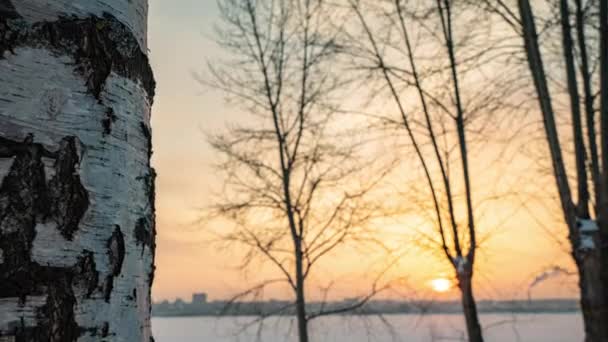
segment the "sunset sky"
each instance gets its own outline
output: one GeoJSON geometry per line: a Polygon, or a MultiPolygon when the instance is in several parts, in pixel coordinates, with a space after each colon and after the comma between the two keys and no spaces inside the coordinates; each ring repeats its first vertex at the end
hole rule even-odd
{"type": "MultiPolygon", "coordinates": [[[[196,222],[202,207],[209,203],[211,189],[219,180],[211,167],[216,157],[205,142],[204,133],[221,129],[227,123],[243,117],[238,109],[226,106],[222,95],[202,86],[194,79],[193,74],[204,70],[207,59],[219,58],[220,52],[210,38],[213,34],[212,25],[218,21],[215,0],[151,0],[149,24],[150,54],[158,85],[153,111],[154,154],[153,163],[158,173],[157,186],[157,268],[153,294],[155,300],[182,298],[188,299],[192,292],[206,291],[212,299],[225,298],[245,288],[249,282],[269,271],[257,270],[251,274],[244,274],[234,268],[238,263],[238,250],[220,249],[196,222]]],[[[475,277],[477,297],[498,299],[527,296],[527,286],[543,269],[553,265],[559,265],[570,268],[571,264],[566,248],[558,245],[548,232],[557,232],[562,239],[566,231],[559,223],[558,213],[549,219],[546,210],[534,204],[524,210],[520,197],[518,201],[507,201],[497,204],[480,219],[481,224],[492,227],[491,239],[485,241],[478,257],[475,277]],[[545,220],[546,228],[537,224],[537,219],[545,220]]],[[[428,297],[435,279],[453,276],[444,258],[428,254],[404,245],[406,252],[393,273],[407,278],[408,292],[428,297]]],[[[338,277],[343,285],[336,288],[333,298],[341,298],[365,288],[365,280],[360,277],[363,256],[355,251],[345,251],[329,265],[323,266],[326,272],[338,277]]],[[[562,277],[534,289],[534,297],[574,296],[575,278],[562,277]]],[[[416,222],[404,220],[392,224],[385,238],[405,243],[416,222]]],[[[438,298],[455,298],[455,291],[449,291],[445,294],[432,294],[438,298]]],[[[277,289],[267,297],[282,297],[287,292],[277,289]]],[[[524,173],[533,162],[515,168],[524,173]]],[[[478,182],[473,186],[482,187],[486,183],[478,182]]],[[[485,174],[481,179],[490,179],[491,175],[485,174]]],[[[550,188],[554,183],[546,182],[550,188]]]]}

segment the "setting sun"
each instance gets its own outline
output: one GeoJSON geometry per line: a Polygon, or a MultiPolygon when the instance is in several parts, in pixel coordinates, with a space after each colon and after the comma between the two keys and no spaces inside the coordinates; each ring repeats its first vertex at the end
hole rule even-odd
{"type": "Polygon", "coordinates": [[[431,281],[431,286],[434,291],[439,292],[446,292],[450,289],[452,285],[450,280],[443,278],[438,278],[431,281]]]}

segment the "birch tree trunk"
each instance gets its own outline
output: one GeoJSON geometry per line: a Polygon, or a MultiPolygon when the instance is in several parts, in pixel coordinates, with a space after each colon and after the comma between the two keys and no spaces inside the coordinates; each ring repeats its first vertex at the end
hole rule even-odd
{"type": "Polygon", "coordinates": [[[154,272],[155,227],[154,210],[154,172],[151,167],[150,110],[155,84],[146,54],[147,0],[0,0],[0,341],[151,341],[150,324],[150,288],[154,272]]]}

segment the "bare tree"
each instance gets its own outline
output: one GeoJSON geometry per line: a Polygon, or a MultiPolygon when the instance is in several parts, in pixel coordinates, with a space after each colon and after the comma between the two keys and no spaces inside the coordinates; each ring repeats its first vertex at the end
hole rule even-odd
{"type": "Polygon", "coordinates": [[[383,211],[372,200],[372,190],[385,173],[375,173],[377,160],[369,160],[361,147],[365,141],[360,139],[354,124],[340,119],[337,106],[344,95],[344,82],[339,71],[340,47],[338,43],[338,30],[332,24],[340,21],[322,0],[222,0],[217,3],[221,11],[222,23],[218,30],[218,42],[230,56],[226,63],[209,63],[210,79],[203,81],[222,91],[250,115],[251,121],[232,126],[224,132],[209,136],[210,145],[224,158],[218,167],[225,177],[223,192],[209,210],[208,217],[233,227],[221,234],[224,241],[241,245],[247,248],[243,267],[250,265],[259,257],[273,266],[280,273],[278,278],[264,281],[241,295],[253,294],[272,283],[286,283],[294,295],[293,304],[272,314],[278,314],[295,307],[299,341],[309,342],[308,324],[311,319],[359,308],[382,287],[374,283],[371,294],[344,308],[321,308],[313,312],[307,310],[307,282],[315,266],[340,246],[350,241],[372,238],[367,223],[383,211]]]}
{"type": "Polygon", "coordinates": [[[119,1],[1,0],[0,5],[0,317],[0,340],[67,342],[87,340],[108,340],[148,342],[152,340],[150,325],[150,293],[154,272],[155,232],[154,199],[154,171],[150,165],[151,152],[150,114],[155,84],[147,56],[147,0],[119,1]]]}
{"type": "Polygon", "coordinates": [[[483,76],[495,58],[489,47],[501,48],[490,40],[489,25],[484,18],[475,17],[473,26],[471,9],[464,4],[457,6],[452,1],[442,0],[425,4],[414,4],[399,0],[371,2],[351,0],[350,5],[356,15],[363,37],[351,34],[353,62],[359,70],[364,70],[369,78],[376,79],[382,84],[381,88],[396,105],[400,118],[400,127],[404,129],[422,169],[427,188],[426,199],[432,203],[432,220],[437,230],[437,245],[454,269],[461,295],[469,341],[483,341],[482,330],[478,318],[472,283],[476,251],[479,244],[475,216],[474,192],[469,161],[469,144],[473,136],[479,138],[487,121],[483,117],[490,117],[501,108],[506,109],[511,89],[504,74],[496,73],[491,79],[483,76]],[[503,76],[505,82],[495,82],[503,76]],[[412,105],[414,97],[419,101],[412,105]]]}
{"type": "Polygon", "coordinates": [[[606,290],[608,283],[608,264],[604,246],[608,243],[607,237],[608,227],[608,192],[606,187],[608,158],[608,107],[605,99],[608,93],[605,82],[608,78],[606,50],[608,46],[607,17],[608,6],[605,1],[590,1],[574,0],[574,7],[569,0],[560,0],[553,8],[541,9],[548,19],[537,15],[528,0],[518,0],[519,18],[515,15],[508,5],[499,1],[497,7],[520,24],[516,28],[523,38],[527,60],[539,103],[562,211],[567,226],[572,255],[578,270],[581,302],[587,341],[608,341],[608,326],[604,323],[608,317],[608,299],[606,290]],[[572,149],[565,149],[560,142],[564,137],[556,122],[556,104],[551,95],[552,90],[559,99],[565,98],[569,100],[569,110],[571,115],[568,126],[571,131],[572,149]],[[550,70],[545,65],[545,60],[554,58],[547,46],[547,32],[554,27],[560,32],[562,57],[558,70],[561,75],[553,78],[550,70]],[[568,164],[563,158],[574,156],[574,177],[569,173],[568,164]],[[599,72],[599,93],[595,94],[593,89],[598,87],[593,74],[599,72]],[[541,34],[537,33],[536,21],[543,21],[541,34]],[[570,185],[572,179],[576,185],[576,200],[570,185]],[[560,83],[556,79],[565,81],[566,91],[562,93],[560,83]],[[595,123],[595,115],[600,110],[600,126],[595,123]],[[591,68],[595,61],[599,61],[598,72],[591,68]],[[601,150],[597,148],[598,128],[601,150]],[[600,46],[595,50],[591,49],[595,41],[600,46]],[[586,30],[591,27],[595,32],[590,35],[586,30]],[[600,94],[599,107],[594,100],[600,94]],[[579,76],[584,84],[579,86],[579,76]],[[593,51],[599,51],[598,56],[593,51]]]}

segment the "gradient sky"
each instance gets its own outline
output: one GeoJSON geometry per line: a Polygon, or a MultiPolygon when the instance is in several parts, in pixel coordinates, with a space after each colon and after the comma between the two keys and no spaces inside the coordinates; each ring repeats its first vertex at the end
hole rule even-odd
{"type": "MultiPolygon", "coordinates": [[[[201,228],[194,223],[200,213],[198,209],[208,203],[210,188],[219,181],[210,167],[215,157],[205,142],[203,132],[221,129],[226,123],[244,116],[236,110],[225,106],[221,95],[204,88],[194,80],[193,73],[204,70],[207,59],[217,57],[219,52],[210,38],[213,32],[212,26],[217,20],[216,0],[150,0],[149,30],[151,59],[158,85],[153,111],[154,156],[153,163],[158,172],[157,187],[157,210],[158,244],[156,261],[157,269],[153,292],[154,300],[182,298],[189,299],[191,292],[206,291],[212,299],[224,298],[242,289],[256,277],[236,271],[238,252],[231,250],[219,250],[201,228]]],[[[556,264],[570,267],[571,263],[567,254],[534,219],[529,213],[509,203],[498,207],[484,220],[493,224],[508,219],[485,245],[478,258],[476,278],[476,290],[479,298],[526,297],[527,283],[545,267],[556,264]]],[[[396,272],[407,277],[412,290],[425,294],[432,279],[452,274],[443,259],[416,252],[406,254],[396,272]]],[[[344,252],[326,268],[326,272],[342,276],[342,285],[333,295],[338,298],[350,294],[349,289],[357,288],[360,279],[348,276],[361,265],[361,255],[344,252]]],[[[569,296],[574,294],[575,279],[562,278],[535,289],[534,295],[540,297],[569,296]]],[[[559,232],[563,236],[566,231],[548,222],[549,230],[559,232]]],[[[283,297],[286,291],[278,289],[268,297],[283,297]]],[[[262,270],[261,275],[269,274],[262,270]]]]}

